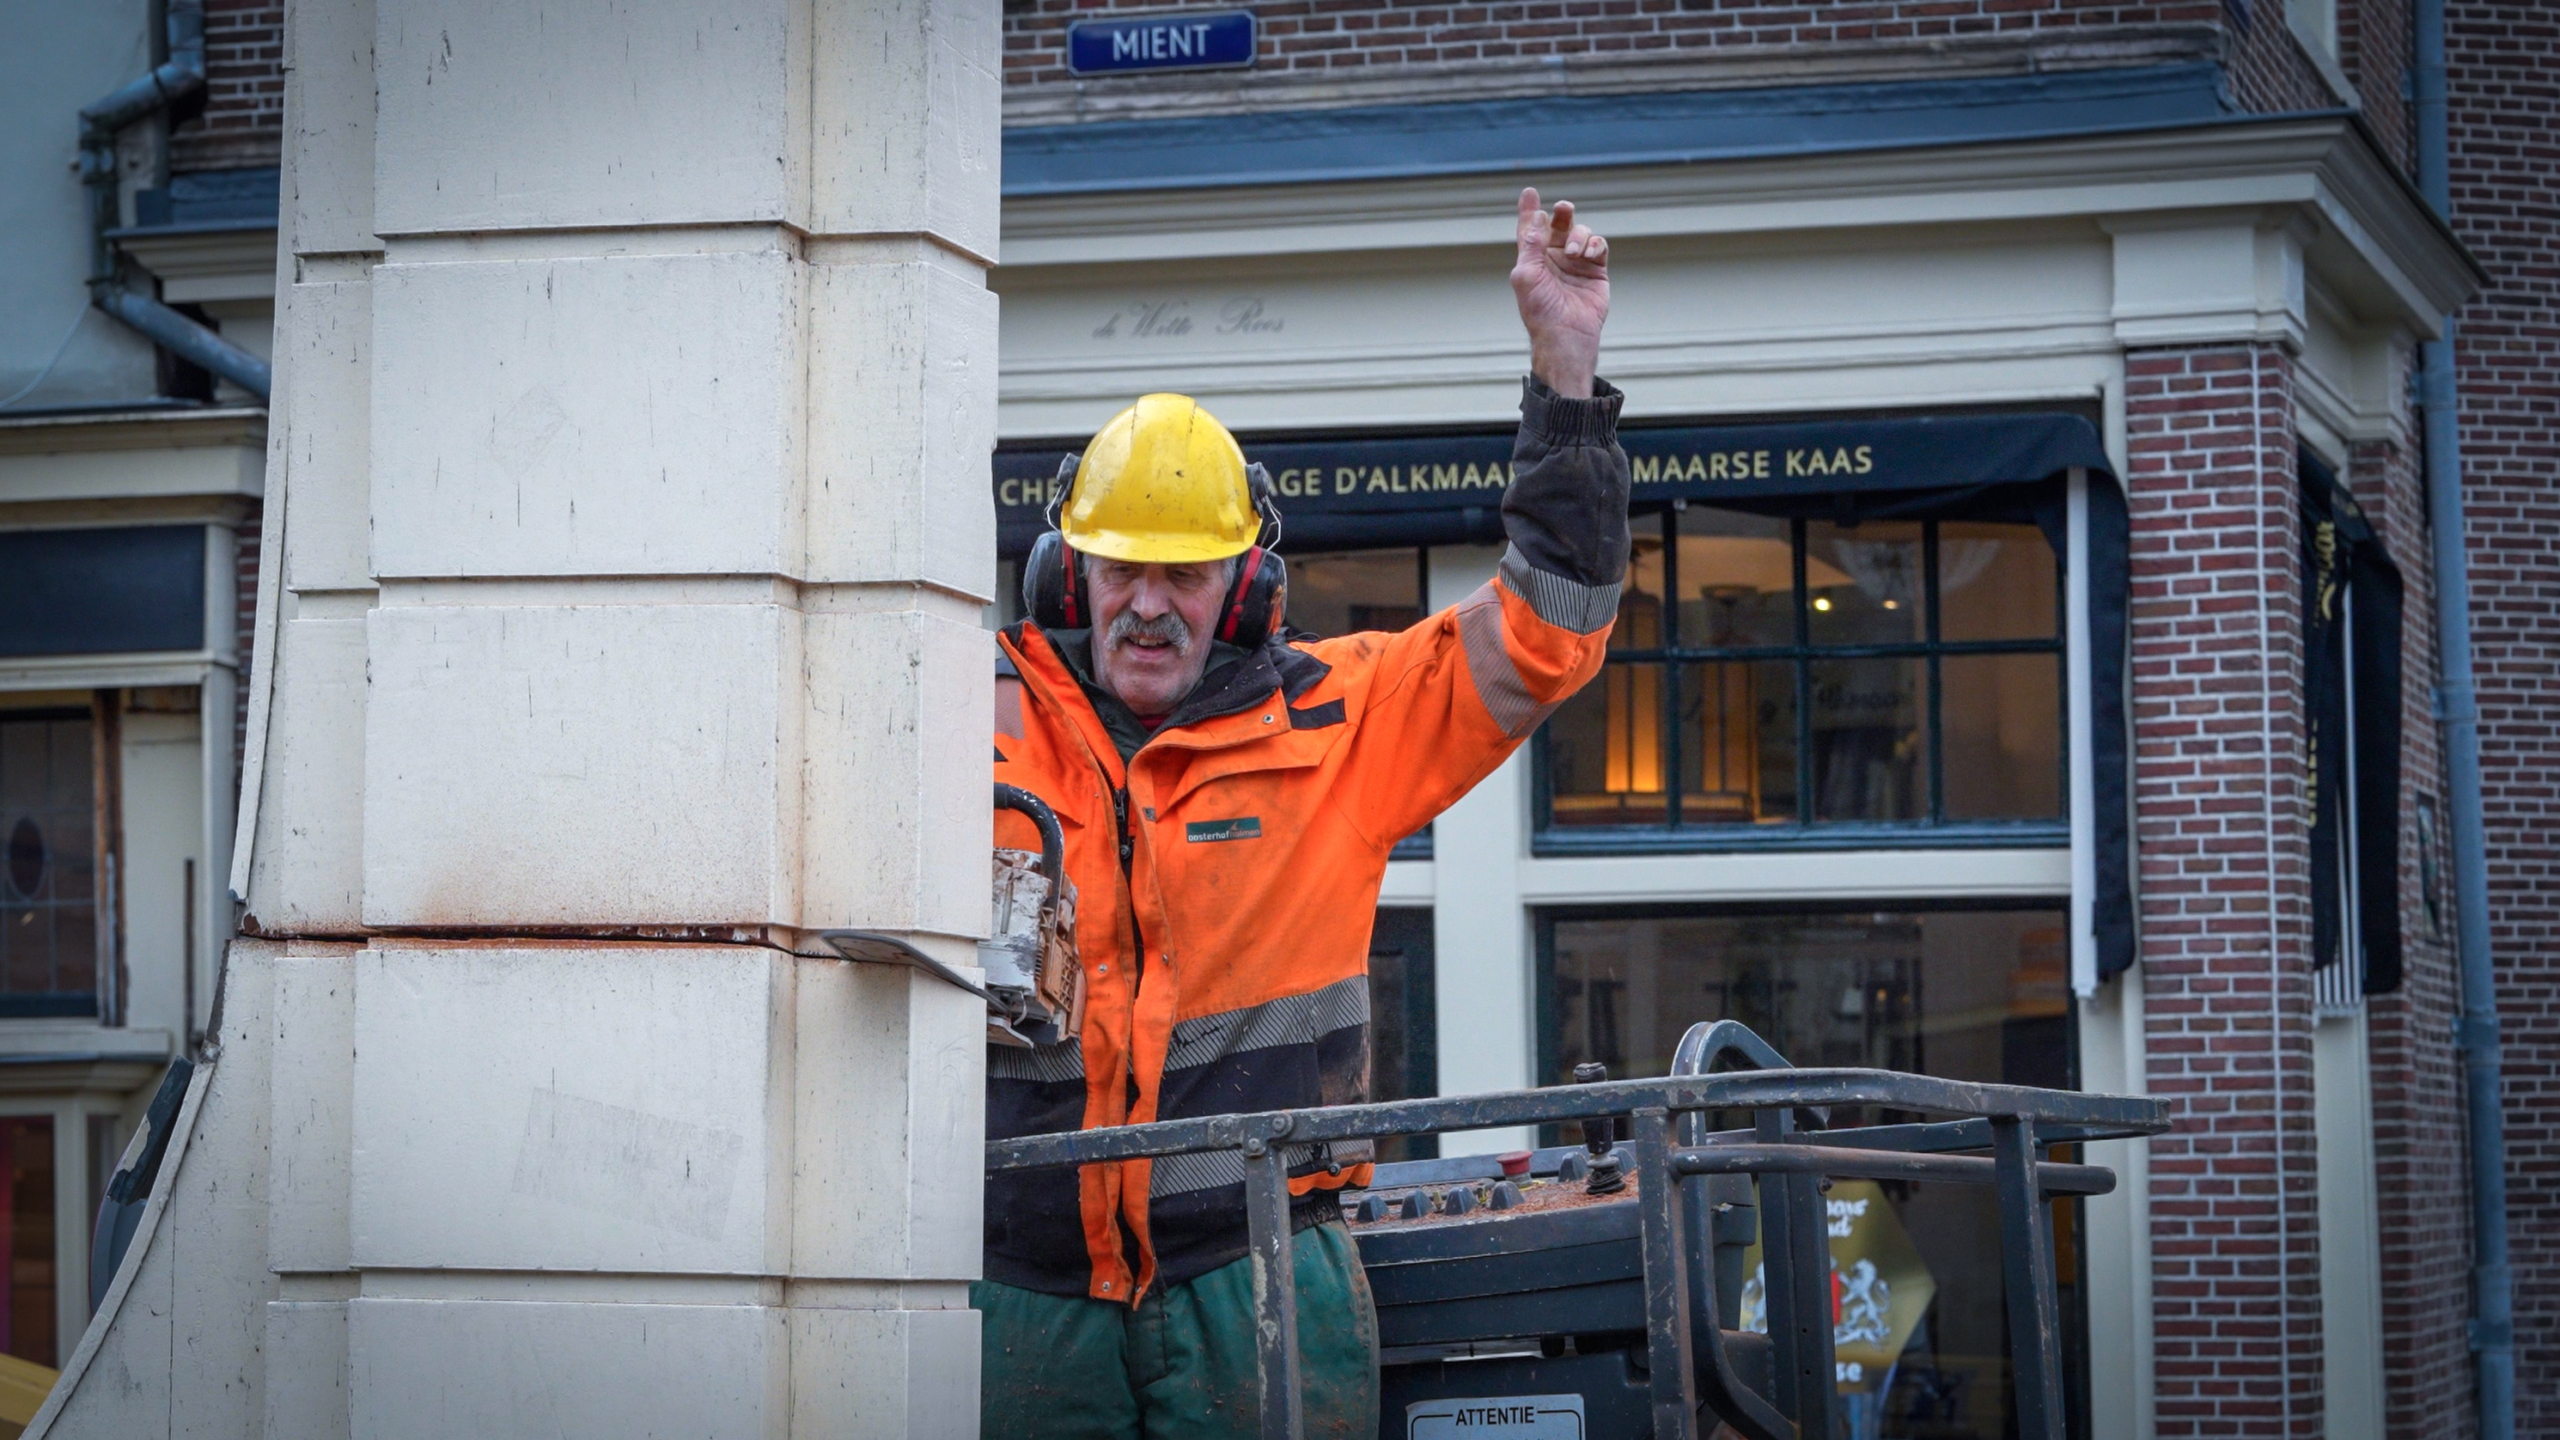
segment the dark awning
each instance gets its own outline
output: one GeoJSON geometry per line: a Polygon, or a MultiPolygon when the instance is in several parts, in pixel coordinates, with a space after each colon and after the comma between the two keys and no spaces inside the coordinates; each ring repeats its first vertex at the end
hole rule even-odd
{"type": "MultiPolygon", "coordinates": [[[[1925,492],[1940,496],[2047,478],[2074,467],[2112,473],[2095,428],[2075,414],[2013,414],[1748,425],[1629,426],[1620,433],[1632,467],[1638,504],[1682,498],[1708,503],[1801,500],[1850,492],[1925,492]]],[[[1509,475],[1513,433],[1507,429],[1443,435],[1344,435],[1305,439],[1247,440],[1246,453],[1268,469],[1279,487],[1286,551],[1380,546],[1496,542],[1502,537],[1497,513],[1509,475]]],[[[1006,447],[995,458],[1000,553],[1024,554],[1043,528],[1060,460],[1076,442],[1006,447]]]]}

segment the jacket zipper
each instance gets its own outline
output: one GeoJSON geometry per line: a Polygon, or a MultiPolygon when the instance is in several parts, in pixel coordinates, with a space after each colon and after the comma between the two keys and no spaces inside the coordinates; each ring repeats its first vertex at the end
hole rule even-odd
{"type": "Polygon", "coordinates": [[[1145,941],[1135,902],[1133,871],[1133,838],[1129,821],[1129,791],[1124,785],[1112,791],[1119,860],[1123,876],[1124,890],[1129,896],[1129,910],[1133,939],[1134,965],[1131,980],[1133,991],[1143,976],[1145,965],[1145,941]]]}
{"type": "MultiPolygon", "coordinates": [[[[1112,796],[1119,857],[1132,932],[1135,966],[1129,978],[1133,999],[1145,966],[1145,943],[1134,894],[1133,841],[1129,821],[1129,792],[1126,784],[1113,785],[1108,768],[1080,731],[1070,727],[1112,796]]],[[[1140,1246],[1124,1215],[1115,1214],[1114,1224],[1120,1240],[1127,1278],[1134,1283],[1136,1267],[1126,1265],[1127,1258],[1137,1256],[1140,1246]]],[[[1135,1108],[1140,1094],[1134,1064],[1124,1068],[1125,1097],[1124,1116],[1135,1108]]],[[[1022,664],[1023,656],[1015,656],[1026,686],[1035,688],[1048,700],[1048,687],[1022,664]]],[[[1127,1300],[1134,1307],[1141,1298],[1133,1292],[1127,1300]]]]}

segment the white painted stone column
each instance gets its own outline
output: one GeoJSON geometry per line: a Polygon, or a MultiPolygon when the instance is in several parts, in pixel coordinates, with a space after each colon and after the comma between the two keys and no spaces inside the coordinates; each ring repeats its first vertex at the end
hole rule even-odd
{"type": "Polygon", "coordinates": [[[304,0],[293,8],[287,299],[280,317],[285,480],[276,652],[246,905],[259,933],[314,939],[254,956],[274,970],[264,1414],[272,1435],[974,1435],[983,1049],[977,1002],[930,977],[829,959],[815,932],[844,924],[897,931],[959,965],[986,919],[989,651],[977,614],[994,581],[987,455],[993,441],[998,39],[994,0],[739,0],[733,4],[304,0]]]}

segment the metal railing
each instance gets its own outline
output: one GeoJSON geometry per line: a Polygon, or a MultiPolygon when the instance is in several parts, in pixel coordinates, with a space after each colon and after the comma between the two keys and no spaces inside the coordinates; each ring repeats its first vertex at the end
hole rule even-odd
{"type": "MultiPolygon", "coordinates": [[[[1873,1070],[1763,1068],[1440,1098],[1196,1118],[992,1141],[986,1154],[989,1173],[1234,1150],[1243,1161],[1252,1289],[1257,1310],[1260,1432],[1265,1440],[1303,1440],[1286,1147],[1484,1128],[1629,1118],[1643,1270],[1654,1440],[1698,1440],[1701,1405],[1751,1440],[1828,1440],[1836,1397],[1828,1249],[1819,1182],[1828,1176],[1991,1184],[1998,1200],[2019,1434],[2025,1440],[2063,1440],[2065,1431],[2049,1197],[2111,1192],[2115,1176],[2104,1167],[2039,1160],[2044,1145],[2155,1135],[2169,1128],[2165,1104],[2145,1098],[2034,1089],[1873,1070]],[[1759,1176],[1774,1393],[1764,1396],[1743,1382],[1724,1348],[1707,1245],[1705,1176],[1735,1173],[1759,1176]],[[1797,1127],[1838,1106],[1876,1106],[1953,1120],[1809,1131],[1797,1127]],[[1705,1134],[1705,1116],[1714,1112],[1752,1112],[1752,1129],[1705,1134]]],[[[1740,1035],[1697,1027],[1682,1045],[1682,1064],[1702,1069],[1727,1052],[1765,1066],[1778,1056],[1741,1025],[1718,1021],[1740,1035]]]]}

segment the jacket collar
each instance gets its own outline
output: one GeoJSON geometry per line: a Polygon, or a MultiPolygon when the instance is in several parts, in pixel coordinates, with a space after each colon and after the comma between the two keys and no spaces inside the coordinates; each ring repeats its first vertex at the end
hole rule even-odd
{"type": "Polygon", "coordinates": [[[1331,673],[1329,664],[1275,636],[1251,652],[1217,643],[1201,682],[1150,736],[1125,705],[1091,679],[1090,630],[1043,631],[1026,619],[1002,632],[1011,650],[1028,657],[1033,651],[1033,639],[1085,700],[1085,709],[1124,760],[1149,743],[1211,749],[1258,735],[1260,728],[1221,727],[1212,722],[1264,706],[1277,691],[1288,702],[1301,698],[1331,673]],[[1120,744],[1124,734],[1143,738],[1134,747],[1120,744]]]}

